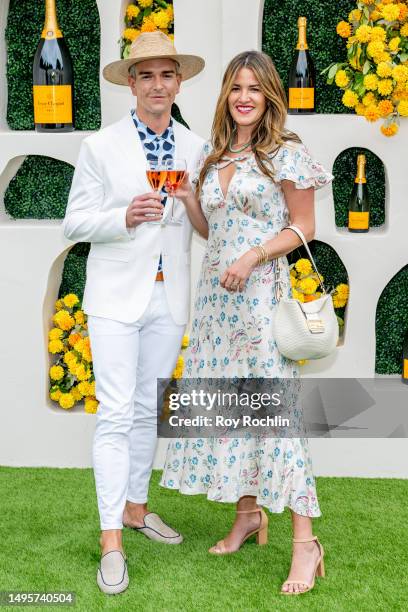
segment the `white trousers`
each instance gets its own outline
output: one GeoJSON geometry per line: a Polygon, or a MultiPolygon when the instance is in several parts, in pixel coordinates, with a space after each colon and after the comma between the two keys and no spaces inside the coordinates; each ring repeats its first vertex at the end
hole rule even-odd
{"type": "Polygon", "coordinates": [[[96,396],[99,402],[93,448],[93,462],[100,520],[102,530],[123,528],[122,518],[126,500],[137,503],[147,503],[148,489],[157,441],[157,379],[171,377],[179,354],[185,325],[176,325],[170,314],[165,294],[164,283],[159,281],[155,285],[151,300],[143,316],[137,321],[130,324],[88,315],[88,329],[90,337],[96,386],[96,396]]]}

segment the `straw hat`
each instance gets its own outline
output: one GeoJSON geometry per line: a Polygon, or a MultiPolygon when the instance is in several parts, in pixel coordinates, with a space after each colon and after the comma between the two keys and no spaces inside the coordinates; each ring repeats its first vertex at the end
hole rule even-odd
{"type": "Polygon", "coordinates": [[[115,61],[109,64],[104,68],[103,73],[104,78],[113,83],[121,85],[128,85],[128,69],[133,65],[143,61],[155,59],[171,59],[176,61],[180,66],[180,70],[183,81],[191,78],[203,70],[205,63],[204,59],[198,56],[190,55],[178,54],[170,38],[160,31],[148,32],[140,34],[131,45],[129,56],[127,59],[115,61]]]}

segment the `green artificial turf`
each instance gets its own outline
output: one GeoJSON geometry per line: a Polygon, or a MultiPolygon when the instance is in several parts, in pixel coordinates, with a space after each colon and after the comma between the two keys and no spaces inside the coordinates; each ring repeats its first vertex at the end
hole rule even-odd
{"type": "Polygon", "coordinates": [[[391,479],[318,478],[318,492],[323,516],[315,521],[315,531],[326,548],[326,579],[319,579],[313,592],[289,599],[278,594],[281,583],[286,577],[290,561],[290,519],[288,511],[280,515],[270,515],[269,544],[259,548],[250,539],[237,554],[214,558],[207,553],[207,548],[225,535],[233,518],[233,505],[210,502],[203,496],[183,496],[158,486],[160,472],[154,472],[150,492],[150,507],[184,534],[185,540],[181,546],[170,546],[152,542],[136,532],[125,530],[124,542],[129,562],[130,586],[126,593],[116,596],[104,596],[97,588],[95,578],[99,558],[98,539],[98,520],[92,472],[88,469],[0,468],[0,509],[1,513],[0,590],[75,591],[77,599],[75,610],[88,611],[103,609],[182,612],[200,611],[251,612],[298,610],[342,612],[404,611],[408,609],[406,570],[408,563],[407,529],[408,517],[408,481],[391,479]]]}

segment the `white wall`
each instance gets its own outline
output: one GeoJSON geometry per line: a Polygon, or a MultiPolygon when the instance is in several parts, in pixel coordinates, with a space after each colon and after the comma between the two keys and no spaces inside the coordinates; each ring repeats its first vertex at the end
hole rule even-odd
{"type": "MultiPolygon", "coordinates": [[[[87,132],[53,135],[9,131],[5,122],[6,100],[2,95],[0,110],[0,309],[3,326],[0,347],[1,397],[0,464],[9,465],[76,467],[90,466],[91,446],[95,417],[76,410],[69,412],[54,408],[48,398],[48,360],[46,339],[66,252],[73,245],[62,238],[59,221],[11,221],[4,212],[3,196],[9,181],[27,154],[47,155],[75,164],[82,139],[87,132]]],[[[317,238],[331,245],[339,254],[348,271],[351,291],[347,318],[345,342],[332,357],[304,366],[304,375],[339,377],[373,377],[375,364],[375,312],[377,301],[385,285],[408,261],[405,234],[408,223],[408,209],[404,194],[407,181],[408,160],[404,152],[408,131],[408,121],[404,122],[397,137],[388,140],[379,133],[378,124],[370,125],[364,119],[349,115],[318,115],[311,117],[289,117],[288,126],[299,134],[318,159],[330,170],[338,154],[344,149],[355,146],[368,148],[383,160],[387,173],[387,223],[383,228],[373,229],[367,234],[354,235],[335,227],[332,192],[327,188],[317,193],[317,238]]],[[[205,72],[185,84],[178,100],[183,115],[192,129],[204,137],[208,137],[223,70],[230,59],[238,52],[251,48],[261,48],[262,0],[252,0],[250,16],[246,0],[175,0],[176,30],[176,45],[179,51],[203,55],[207,64],[205,72]]],[[[316,475],[394,476],[408,477],[408,440],[393,438],[389,439],[335,440],[311,440],[316,475]]],[[[126,0],[98,0],[101,22],[101,67],[120,57],[118,42],[126,0]]],[[[133,103],[126,88],[106,83],[101,76],[102,125],[106,125],[120,118],[133,103]]],[[[0,89],[5,92],[5,59],[4,32],[8,2],[3,2],[0,8],[0,89]]],[[[203,243],[195,238],[193,246],[192,281],[195,288],[203,249],[203,243]]],[[[161,440],[156,458],[156,468],[162,464],[165,444],[161,440]]]]}

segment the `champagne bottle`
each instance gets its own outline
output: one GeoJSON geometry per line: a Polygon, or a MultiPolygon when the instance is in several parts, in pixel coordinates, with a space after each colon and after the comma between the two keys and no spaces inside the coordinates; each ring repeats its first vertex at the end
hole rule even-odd
{"type": "Polygon", "coordinates": [[[40,132],[68,132],[74,130],[73,87],[73,71],[71,58],[64,38],[57,21],[55,0],[45,0],[45,22],[40,41],[34,59],[33,72],[34,121],[36,130],[40,132]]]}
{"type": "Polygon", "coordinates": [[[306,31],[307,21],[306,17],[299,17],[298,22],[298,42],[296,48],[296,52],[291,65],[289,73],[289,106],[288,110],[289,114],[310,114],[315,112],[315,91],[316,77],[315,68],[309,52],[306,37],[306,31]]]}
{"type": "Polygon", "coordinates": [[[408,385],[408,330],[405,335],[403,346],[402,359],[402,381],[403,383],[408,385]]]}
{"type": "Polygon", "coordinates": [[[366,158],[364,154],[360,154],[357,158],[357,172],[353,188],[349,202],[348,227],[350,232],[358,232],[360,233],[369,231],[369,225],[370,203],[366,181],[365,167],[366,165],[366,158]]]}

